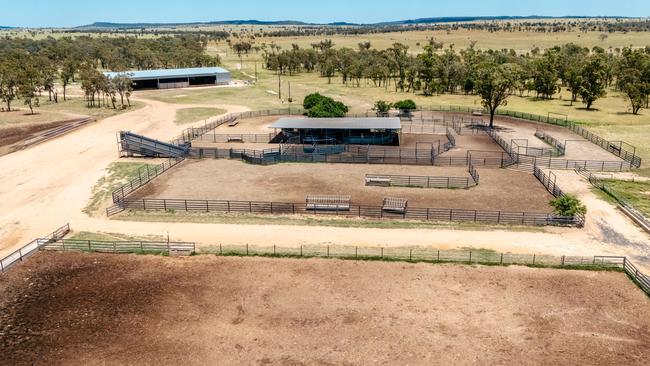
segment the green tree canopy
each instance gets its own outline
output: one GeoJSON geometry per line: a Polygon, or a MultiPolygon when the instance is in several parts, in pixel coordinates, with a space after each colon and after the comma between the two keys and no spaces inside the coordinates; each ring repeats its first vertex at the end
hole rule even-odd
{"type": "Polygon", "coordinates": [[[515,83],[515,76],[508,64],[499,65],[491,62],[483,65],[479,72],[476,87],[476,91],[481,98],[483,107],[489,111],[490,115],[490,127],[493,127],[494,116],[498,107],[507,105],[507,100],[515,83]]]}
{"type": "Polygon", "coordinates": [[[306,115],[310,117],[317,118],[340,117],[344,117],[348,111],[348,107],[341,102],[335,100],[329,97],[323,96],[318,93],[314,93],[305,97],[303,104],[306,111],[306,115]]]}
{"type": "Polygon", "coordinates": [[[587,211],[586,207],[578,198],[570,194],[566,194],[550,201],[550,205],[554,208],[554,212],[558,215],[563,216],[568,216],[585,215],[587,211]]]}

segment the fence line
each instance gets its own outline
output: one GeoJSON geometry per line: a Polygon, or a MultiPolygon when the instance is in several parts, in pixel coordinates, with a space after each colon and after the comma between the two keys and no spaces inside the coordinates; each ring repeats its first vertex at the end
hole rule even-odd
{"type": "Polygon", "coordinates": [[[200,136],[194,141],[206,142],[219,143],[231,143],[235,142],[248,143],[268,143],[277,135],[273,133],[263,134],[221,134],[213,133],[209,134],[207,133],[200,136]]]}
{"type": "MultiPolygon", "coordinates": [[[[551,117],[550,115],[544,116],[529,113],[513,111],[505,109],[497,109],[496,115],[523,119],[565,127],[589,141],[595,144],[609,152],[628,162],[633,167],[637,168],[641,167],[642,159],[636,155],[636,148],[632,145],[623,141],[609,141],[583,127],[577,122],[564,119],[551,117]]],[[[430,105],[432,106],[420,107],[420,111],[458,112],[463,113],[473,113],[476,109],[472,107],[449,105],[430,105]]],[[[484,114],[487,111],[483,110],[484,114]]]]}
{"type": "Polygon", "coordinates": [[[498,135],[495,129],[489,129],[487,133],[510,157],[510,161],[504,161],[504,166],[516,165],[522,170],[533,172],[535,166],[540,166],[552,169],[567,170],[572,170],[578,168],[582,168],[599,171],[626,171],[632,168],[629,162],[623,160],[619,161],[574,160],[559,159],[551,157],[530,156],[518,153],[505,139],[498,135]]]}
{"type": "Polygon", "coordinates": [[[56,240],[46,240],[38,247],[42,250],[77,251],[81,251],[111,253],[168,253],[166,254],[179,253],[192,254],[196,252],[196,248],[195,243],[187,242],[155,241],[114,241],[92,240],[62,239],[56,240]]]}
{"type": "Polygon", "coordinates": [[[556,176],[553,172],[549,172],[549,174],[544,173],[539,167],[535,166],[534,169],[534,175],[544,186],[548,191],[550,193],[556,198],[563,196],[564,192],[557,186],[556,181],[556,176]]]}
{"type": "Polygon", "coordinates": [[[46,236],[42,238],[34,240],[8,255],[0,260],[0,272],[4,272],[33,254],[45,243],[61,239],[70,232],[70,228],[69,224],[65,224],[46,236]]]}
{"type": "Polygon", "coordinates": [[[564,144],[544,131],[537,129],[535,133],[535,136],[553,147],[556,151],[556,156],[562,156],[566,154],[566,143],[564,144]]]}
{"type": "Polygon", "coordinates": [[[619,205],[619,208],[645,231],[650,233],[650,219],[645,216],[642,212],[637,209],[630,203],[607,186],[605,180],[599,178],[592,173],[588,169],[576,168],[576,173],[585,178],[595,187],[600,189],[616,200],[619,205]]]}
{"type": "Polygon", "coordinates": [[[152,168],[148,166],[139,169],[137,173],[137,177],[132,179],[127,183],[112,192],[113,203],[123,202],[124,198],[152,180],[184,160],[184,158],[169,158],[168,160],[159,165],[152,168]]]}
{"type": "MultiPolygon", "coordinates": [[[[639,270],[626,256],[560,256],[529,254],[519,254],[465,250],[443,250],[419,247],[411,248],[345,246],[327,245],[301,245],[299,247],[271,246],[231,245],[219,244],[215,246],[203,248],[199,253],[226,256],[251,256],[352,259],[363,260],[393,260],[415,262],[484,264],[489,265],[518,265],[566,268],[617,268],[622,270],[650,297],[650,277],[639,270]]],[[[22,256],[2,268],[2,272],[38,250],[73,251],[84,251],[119,254],[124,253],[172,253],[193,254],[197,252],[195,243],[183,242],[112,241],[80,240],[63,239],[57,235],[65,235],[71,228],[66,224],[46,238],[38,239],[23,248],[22,256]]],[[[0,262],[4,264],[7,257],[0,262]]]]}
{"type": "Polygon", "coordinates": [[[351,205],[346,209],[337,209],[329,211],[318,211],[310,210],[305,203],[269,202],[215,200],[157,199],[127,199],[107,209],[109,216],[125,210],[142,210],[200,212],[293,215],[297,214],[323,216],[334,216],[385,219],[401,219],[446,222],[465,222],[522,225],[543,226],[549,225],[558,226],[571,226],[582,227],[584,223],[584,217],[568,217],[547,213],[488,211],[466,209],[432,208],[425,208],[409,207],[404,213],[396,213],[383,210],[382,206],[360,205],[351,205]]]}
{"type": "Polygon", "coordinates": [[[476,186],[478,184],[473,176],[467,177],[435,176],[415,176],[393,175],[371,174],[366,174],[365,179],[368,186],[382,186],[411,187],[430,188],[453,189],[465,189],[476,186]]]}
{"type": "MultiPolygon", "coordinates": [[[[543,116],[527,113],[500,109],[495,113],[501,116],[505,116],[523,119],[565,127],[589,141],[628,162],[631,167],[639,168],[642,162],[641,158],[637,156],[635,147],[623,141],[609,141],[597,135],[573,121],[547,116],[543,116]]],[[[189,142],[200,137],[227,122],[232,122],[239,118],[254,118],[263,116],[284,115],[302,115],[305,111],[300,107],[290,107],[285,109],[245,112],[225,115],[200,127],[191,127],[183,131],[179,137],[170,142],[178,145],[189,142]]],[[[428,106],[412,112],[408,118],[412,119],[413,113],[428,111],[443,111],[467,113],[473,113],[476,109],[471,107],[447,105],[448,106],[439,105],[437,106],[428,106]]],[[[367,112],[364,114],[348,114],[347,117],[367,117],[371,114],[367,112]]],[[[451,127],[460,131],[461,127],[452,120],[451,127]]]]}

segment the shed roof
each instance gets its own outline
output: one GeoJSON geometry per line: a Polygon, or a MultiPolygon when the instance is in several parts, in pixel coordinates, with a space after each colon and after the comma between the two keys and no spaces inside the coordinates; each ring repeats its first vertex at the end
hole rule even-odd
{"type": "Polygon", "coordinates": [[[364,129],[387,129],[394,130],[401,129],[401,122],[399,118],[389,118],[367,117],[365,118],[281,118],[276,122],[270,126],[270,128],[283,129],[364,129]]]}
{"type": "Polygon", "coordinates": [[[108,77],[111,78],[115,76],[127,74],[130,75],[132,80],[160,79],[171,78],[212,76],[222,74],[229,74],[228,70],[218,67],[203,67],[201,68],[190,68],[168,69],[145,70],[114,72],[107,72],[103,73],[108,77]]]}

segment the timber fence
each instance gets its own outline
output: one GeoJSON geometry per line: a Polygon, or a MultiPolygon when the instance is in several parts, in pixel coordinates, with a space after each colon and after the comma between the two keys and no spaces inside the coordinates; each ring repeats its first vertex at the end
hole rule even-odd
{"type": "Polygon", "coordinates": [[[65,224],[51,233],[41,238],[34,240],[8,255],[0,259],[0,272],[5,272],[10,268],[23,261],[28,257],[32,255],[44,245],[50,242],[62,239],[66,235],[70,232],[70,228],[69,224],[65,224]]]}

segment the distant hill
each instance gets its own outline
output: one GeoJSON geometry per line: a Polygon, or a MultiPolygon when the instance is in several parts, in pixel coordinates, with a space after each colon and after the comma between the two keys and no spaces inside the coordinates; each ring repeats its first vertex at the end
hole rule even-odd
{"type": "Polygon", "coordinates": [[[296,21],[270,21],[248,20],[231,20],[229,21],[194,22],[182,23],[122,23],[100,22],[96,22],[92,24],[77,27],[74,29],[127,29],[150,28],[182,27],[191,26],[214,25],[307,25],[307,23],[296,21]]]}
{"type": "Polygon", "coordinates": [[[150,28],[158,28],[215,25],[247,25],[304,26],[380,26],[403,25],[444,23],[480,21],[515,20],[550,19],[564,19],[568,18],[573,19],[596,18],[626,18],[622,17],[573,16],[553,17],[532,15],[530,16],[474,16],[452,17],[435,17],[362,24],[343,22],[321,23],[310,23],[290,20],[274,21],[246,20],[234,20],[202,22],[172,23],[126,23],[96,22],[92,24],[77,27],[74,29],[127,29],[150,28]]]}

